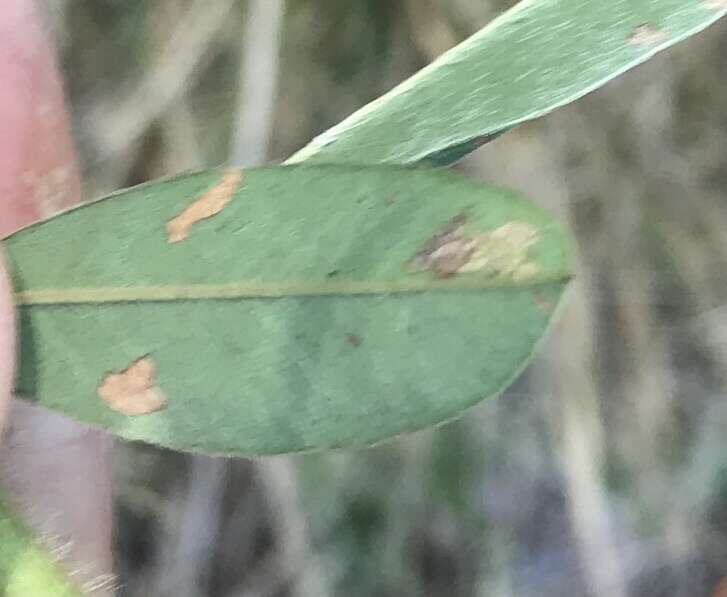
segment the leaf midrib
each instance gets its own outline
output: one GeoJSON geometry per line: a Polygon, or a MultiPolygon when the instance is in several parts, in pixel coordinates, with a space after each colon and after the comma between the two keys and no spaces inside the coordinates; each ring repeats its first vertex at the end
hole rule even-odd
{"type": "Polygon", "coordinates": [[[313,282],[273,283],[236,283],[216,285],[161,286],[96,287],[22,290],[15,293],[15,304],[20,307],[25,306],[111,303],[126,302],[165,302],[202,300],[266,299],[322,295],[354,296],[359,295],[385,295],[424,292],[428,291],[483,290],[514,288],[525,288],[556,283],[566,283],[572,276],[567,273],[554,274],[531,277],[526,280],[504,279],[500,277],[464,276],[449,279],[419,278],[374,281],[368,280],[346,280],[328,281],[322,284],[313,282]]]}

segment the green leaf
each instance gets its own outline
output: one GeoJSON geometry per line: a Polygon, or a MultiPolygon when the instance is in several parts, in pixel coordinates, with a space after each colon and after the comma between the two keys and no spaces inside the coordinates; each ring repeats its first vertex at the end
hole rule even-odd
{"type": "Polygon", "coordinates": [[[0,495],[0,595],[10,597],[81,597],[81,591],[73,585],[60,568],[51,554],[36,541],[28,529],[23,526],[11,511],[0,495]]]}
{"type": "Polygon", "coordinates": [[[443,171],[391,167],[285,166],[247,170],[236,192],[235,172],[207,171],[138,187],[78,208],[9,236],[5,245],[12,267],[20,315],[21,361],[17,391],[42,405],[112,431],[123,437],[185,450],[246,455],[365,445],[444,421],[505,387],[525,365],[546,328],[570,275],[570,242],[558,222],[544,211],[510,194],[443,171]],[[193,224],[185,241],[169,243],[167,224],[201,197],[210,199],[210,188],[222,189],[232,198],[217,214],[193,224]]]}
{"type": "Polygon", "coordinates": [[[413,163],[425,161],[442,165],[453,162],[502,131],[543,115],[600,87],[618,75],[643,62],[658,52],[702,30],[727,12],[727,4],[720,0],[524,0],[470,38],[443,55],[423,70],[320,136],[290,159],[291,163],[304,161],[362,163],[413,163]]]}

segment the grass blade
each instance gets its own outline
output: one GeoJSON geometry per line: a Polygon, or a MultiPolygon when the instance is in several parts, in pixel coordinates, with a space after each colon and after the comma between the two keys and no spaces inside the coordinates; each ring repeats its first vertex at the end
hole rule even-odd
{"type": "Polygon", "coordinates": [[[537,118],[602,86],[615,77],[645,61],[658,52],[704,29],[727,12],[727,3],[717,0],[524,0],[467,40],[446,53],[430,65],[380,98],[369,104],[317,138],[291,158],[289,162],[403,163],[428,162],[443,165],[453,162],[503,131],[529,120],[537,118]]]}

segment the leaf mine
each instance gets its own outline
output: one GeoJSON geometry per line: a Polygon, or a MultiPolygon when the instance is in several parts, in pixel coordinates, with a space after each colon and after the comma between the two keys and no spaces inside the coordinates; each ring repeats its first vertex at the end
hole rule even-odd
{"type": "Polygon", "coordinates": [[[188,238],[192,226],[198,221],[209,218],[220,213],[233,198],[243,179],[242,171],[236,168],[229,168],[224,174],[220,182],[206,192],[181,213],[167,223],[168,243],[180,242],[188,238]]]}
{"type": "Polygon", "coordinates": [[[487,233],[474,236],[466,236],[464,229],[466,218],[463,214],[453,219],[416,254],[411,263],[415,269],[432,271],[439,276],[448,277],[463,273],[485,272],[493,275],[510,276],[517,281],[527,280],[538,274],[538,266],[529,260],[528,251],[539,239],[537,228],[528,223],[513,221],[487,233]]]}
{"type": "Polygon", "coordinates": [[[149,414],[166,408],[167,400],[160,388],[156,386],[154,379],[155,375],[155,364],[148,355],[133,362],[126,370],[116,373],[109,373],[97,390],[98,395],[110,408],[127,416],[139,416],[149,414]]]}

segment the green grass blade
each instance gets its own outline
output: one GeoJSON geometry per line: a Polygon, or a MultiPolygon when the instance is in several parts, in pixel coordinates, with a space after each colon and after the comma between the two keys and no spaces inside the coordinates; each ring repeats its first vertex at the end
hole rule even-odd
{"type": "Polygon", "coordinates": [[[524,0],[476,34],[385,95],[366,106],[320,136],[291,158],[291,162],[303,161],[365,163],[414,163],[423,161],[443,165],[455,161],[497,133],[543,115],[596,89],[620,74],[647,60],[656,53],[704,29],[727,12],[727,4],[719,0],[524,0]]]}
{"type": "Polygon", "coordinates": [[[75,209],[11,235],[4,243],[13,273],[20,318],[21,356],[17,392],[38,404],[110,430],[124,438],[201,452],[249,455],[367,445],[456,417],[465,409],[503,389],[526,364],[550,320],[571,272],[570,244],[564,230],[552,216],[520,198],[447,172],[391,167],[285,166],[246,170],[240,186],[229,187],[222,209],[192,225],[185,240],[170,242],[168,223],[219,186],[222,173],[214,170],[141,186],[75,209]]]}
{"type": "Polygon", "coordinates": [[[12,512],[0,495],[0,595],[7,597],[82,597],[82,592],[71,583],[48,550],[41,546],[12,512]]]}

